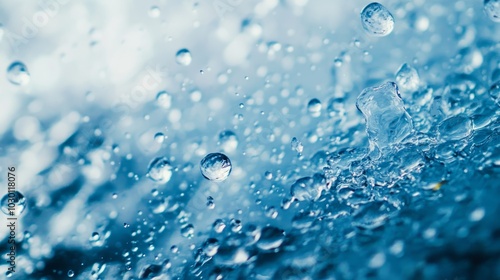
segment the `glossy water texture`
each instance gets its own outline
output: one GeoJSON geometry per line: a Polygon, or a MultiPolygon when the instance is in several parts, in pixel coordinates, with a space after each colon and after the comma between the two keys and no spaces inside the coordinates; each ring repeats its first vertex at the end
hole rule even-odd
{"type": "Polygon", "coordinates": [[[367,1],[326,0],[102,1],[0,1],[0,111],[0,200],[2,206],[0,232],[0,279],[30,280],[89,279],[257,279],[500,279],[500,26],[495,15],[498,1],[385,0],[378,4],[367,1]],[[6,218],[16,217],[16,272],[7,274],[10,230],[6,218]],[[8,171],[14,174],[18,197],[12,217],[7,210],[8,171]]]}

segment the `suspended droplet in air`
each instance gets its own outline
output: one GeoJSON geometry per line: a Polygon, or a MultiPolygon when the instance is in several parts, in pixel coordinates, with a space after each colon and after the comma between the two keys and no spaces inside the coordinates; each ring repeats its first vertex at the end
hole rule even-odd
{"type": "Polygon", "coordinates": [[[190,65],[192,58],[190,51],[187,49],[180,49],[176,54],[176,62],[181,65],[186,66],[190,65]]]}
{"type": "Polygon", "coordinates": [[[203,176],[207,179],[211,181],[217,182],[221,182],[227,179],[230,174],[232,169],[232,165],[230,159],[225,155],[221,153],[210,153],[203,158],[200,163],[200,169],[203,176]]]}
{"type": "Polygon", "coordinates": [[[9,81],[13,84],[22,86],[28,84],[30,80],[30,74],[25,64],[21,62],[17,61],[15,62],[14,62],[8,67],[7,72],[7,77],[9,81]]]}
{"type": "Polygon", "coordinates": [[[380,37],[389,35],[392,31],[394,27],[394,18],[392,14],[384,6],[377,2],[373,2],[364,8],[361,13],[361,19],[362,25],[365,31],[369,34],[373,36],[378,36],[380,37]]]}
{"type": "Polygon", "coordinates": [[[152,180],[160,184],[164,184],[168,182],[170,179],[172,175],[172,167],[166,157],[158,157],[151,161],[148,167],[148,171],[147,176],[152,180]]]}

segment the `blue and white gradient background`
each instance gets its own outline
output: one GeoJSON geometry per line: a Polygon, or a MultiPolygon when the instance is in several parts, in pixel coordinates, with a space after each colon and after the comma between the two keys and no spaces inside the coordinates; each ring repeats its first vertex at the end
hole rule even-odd
{"type": "MultiPolygon", "coordinates": [[[[388,0],[381,2],[395,17],[394,31],[386,37],[371,37],[361,28],[360,11],[371,1],[317,0],[90,1],[51,0],[0,1],[0,186],[6,189],[7,166],[16,166],[18,190],[27,198],[26,210],[19,216],[17,270],[9,279],[432,279],[500,279],[500,182],[500,129],[497,82],[500,78],[500,25],[486,16],[482,0],[388,0]],[[419,72],[420,86],[417,93],[400,92],[406,108],[415,122],[415,138],[378,157],[371,152],[363,115],[356,109],[356,99],[363,89],[394,80],[402,64],[409,63],[419,72]],[[223,151],[231,160],[233,168],[228,179],[220,183],[208,182],[200,173],[199,161],[208,153],[223,151]],[[291,202],[290,186],[299,178],[325,173],[329,184],[318,199],[291,202]],[[156,184],[146,176],[149,162],[160,155],[168,158],[174,168],[172,178],[165,184],[156,184]],[[442,121],[463,113],[474,124],[461,139],[444,137],[442,121]],[[14,61],[22,61],[30,72],[30,83],[18,87],[7,80],[7,67],[14,61]],[[220,131],[232,130],[238,137],[237,149],[225,151],[219,140],[220,131]],[[188,48],[193,60],[188,66],[176,63],[177,50],[188,48]],[[323,103],[320,117],[309,114],[306,104],[315,97],[323,103]],[[171,95],[171,107],[162,109],[154,99],[161,90],[171,95]],[[282,237],[255,234],[267,226],[285,231],[282,237]],[[213,257],[204,246],[208,238],[215,238],[220,249],[213,257]],[[302,143],[304,149],[299,155],[290,145],[294,136],[302,143]],[[219,218],[227,227],[219,234],[212,224],[219,218]],[[154,139],[158,131],[167,136],[161,144],[154,139]],[[263,249],[265,242],[279,244],[270,250],[263,249]],[[212,196],[215,208],[206,206],[212,196]]],[[[0,225],[1,251],[0,279],[6,278],[7,227],[0,225]]]]}

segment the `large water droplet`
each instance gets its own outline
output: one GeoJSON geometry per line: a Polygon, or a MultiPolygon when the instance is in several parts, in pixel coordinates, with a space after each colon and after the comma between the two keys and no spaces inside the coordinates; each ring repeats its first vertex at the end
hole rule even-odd
{"type": "Polygon", "coordinates": [[[401,66],[396,75],[396,81],[401,91],[406,92],[414,92],[418,90],[420,81],[418,73],[416,69],[406,63],[401,66]]]}
{"type": "Polygon", "coordinates": [[[152,180],[160,184],[164,184],[168,182],[170,179],[172,175],[172,167],[166,157],[159,157],[154,159],[149,163],[147,176],[152,180]]]}
{"type": "Polygon", "coordinates": [[[232,169],[232,165],[230,159],[225,155],[221,153],[210,153],[203,158],[200,163],[200,169],[203,176],[207,179],[216,182],[221,182],[227,179],[230,174],[232,169]]]}
{"type": "Polygon", "coordinates": [[[190,51],[187,49],[180,49],[176,54],[176,62],[181,65],[187,66],[191,64],[192,58],[190,51]]]}
{"type": "Polygon", "coordinates": [[[18,85],[25,85],[29,83],[30,79],[30,75],[26,66],[23,62],[15,61],[8,67],[7,72],[7,77],[9,81],[13,84],[18,85]]]}
{"type": "Polygon", "coordinates": [[[410,135],[413,129],[412,120],[405,108],[396,84],[392,82],[387,82],[380,86],[365,88],[357,98],[356,106],[363,114],[365,118],[368,136],[371,142],[381,148],[385,147],[391,144],[400,142],[405,138],[410,135]]]}
{"type": "Polygon", "coordinates": [[[487,15],[492,21],[496,22],[500,22],[500,0],[484,0],[484,9],[487,15]]]}
{"type": "Polygon", "coordinates": [[[376,36],[384,36],[389,35],[392,31],[394,27],[394,18],[392,14],[385,7],[379,3],[373,2],[364,8],[361,13],[361,20],[363,28],[371,35],[376,36]]]}
{"type": "Polygon", "coordinates": [[[17,191],[13,192],[10,192],[3,197],[1,201],[1,209],[4,214],[10,216],[17,216],[21,214],[24,210],[26,207],[26,200],[23,194],[17,191]]]}

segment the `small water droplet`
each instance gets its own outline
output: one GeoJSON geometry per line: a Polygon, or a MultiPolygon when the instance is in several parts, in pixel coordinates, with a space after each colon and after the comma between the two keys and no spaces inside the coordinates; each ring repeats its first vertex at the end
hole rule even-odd
{"type": "Polygon", "coordinates": [[[219,133],[219,144],[224,152],[231,153],[235,151],[238,146],[238,139],[235,133],[229,130],[226,130],[219,133]]]}
{"type": "Polygon", "coordinates": [[[159,132],[154,135],[154,139],[157,143],[161,143],[160,144],[164,142],[165,138],[164,134],[160,132],[159,132]]]}
{"type": "Polygon", "coordinates": [[[313,98],[308,103],[307,107],[309,114],[313,117],[318,117],[321,115],[321,111],[322,105],[319,99],[313,98]]]}
{"type": "Polygon", "coordinates": [[[69,270],[67,273],[68,277],[72,278],[72,276],[73,278],[75,274],[73,270],[69,270]]]}
{"type": "Polygon", "coordinates": [[[149,163],[147,176],[152,180],[160,184],[164,184],[168,182],[170,179],[172,175],[172,167],[166,157],[159,157],[154,159],[149,163]]]}
{"type": "Polygon", "coordinates": [[[190,65],[192,61],[192,57],[190,51],[187,49],[180,49],[176,54],[176,62],[181,65],[186,66],[190,65]]]}
{"type": "Polygon", "coordinates": [[[16,61],[11,64],[10,65],[7,70],[7,77],[9,81],[13,84],[22,86],[28,84],[30,80],[30,74],[25,64],[21,62],[17,61],[16,61]]]}
{"type": "Polygon", "coordinates": [[[168,92],[164,91],[161,91],[157,94],[156,99],[157,105],[163,108],[168,109],[171,107],[171,100],[172,100],[171,96],[168,92]]]}
{"type": "Polygon", "coordinates": [[[1,201],[1,209],[4,214],[10,216],[18,216],[25,210],[26,206],[26,199],[23,194],[17,191],[13,192],[10,192],[5,195],[4,196],[1,201]]]}

